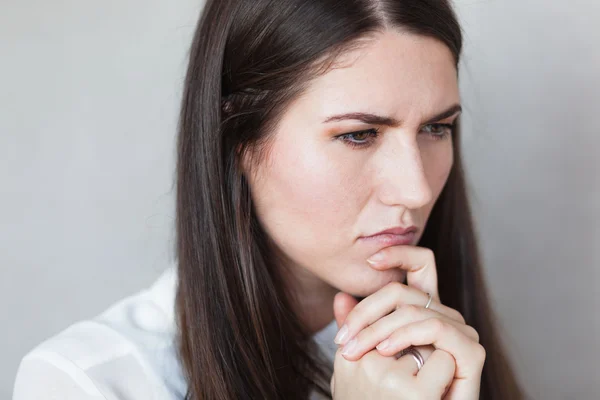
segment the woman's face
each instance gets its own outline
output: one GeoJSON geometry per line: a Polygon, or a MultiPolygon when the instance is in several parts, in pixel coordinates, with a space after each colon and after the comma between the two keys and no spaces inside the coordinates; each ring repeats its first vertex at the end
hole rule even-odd
{"type": "Polygon", "coordinates": [[[313,283],[363,297],[375,292],[390,281],[404,281],[405,273],[399,269],[376,271],[370,267],[366,259],[388,245],[360,239],[393,227],[417,226],[418,230],[412,245],[416,245],[421,236],[431,211],[446,182],[453,163],[453,143],[450,129],[438,124],[452,124],[459,112],[430,121],[436,116],[460,103],[456,69],[451,52],[445,45],[432,38],[394,31],[385,31],[360,49],[344,55],[343,67],[331,70],[312,81],[308,90],[287,108],[265,157],[248,178],[258,217],[266,231],[292,263],[292,269],[305,284],[313,283]],[[359,117],[331,118],[348,113],[368,113],[396,121],[397,125],[361,121],[359,117]],[[357,131],[365,131],[352,135],[340,136],[357,131]]]}

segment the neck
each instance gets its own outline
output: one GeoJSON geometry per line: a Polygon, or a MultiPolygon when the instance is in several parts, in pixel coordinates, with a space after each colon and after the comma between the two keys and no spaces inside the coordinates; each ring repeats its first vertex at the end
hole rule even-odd
{"type": "Polygon", "coordinates": [[[299,265],[289,258],[275,246],[273,246],[271,256],[275,258],[275,263],[282,267],[283,278],[286,286],[290,292],[291,296],[292,306],[301,323],[309,334],[313,335],[321,330],[334,320],[333,301],[336,294],[339,290],[327,283],[305,268],[299,265]]]}
{"type": "Polygon", "coordinates": [[[310,272],[300,266],[295,266],[291,270],[292,279],[291,286],[293,288],[296,311],[302,323],[311,334],[314,334],[326,327],[334,318],[333,304],[334,296],[339,290],[325,282],[310,272]]]}

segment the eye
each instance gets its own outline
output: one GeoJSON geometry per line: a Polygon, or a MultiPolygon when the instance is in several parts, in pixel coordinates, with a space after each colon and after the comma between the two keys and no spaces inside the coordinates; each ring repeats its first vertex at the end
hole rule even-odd
{"type": "Polygon", "coordinates": [[[426,132],[428,134],[435,140],[442,140],[447,138],[451,136],[454,132],[455,124],[449,124],[435,123],[433,124],[429,124],[424,126],[423,128],[426,132]]]}
{"type": "Polygon", "coordinates": [[[371,145],[374,139],[378,136],[379,130],[374,128],[372,129],[348,133],[340,135],[335,138],[341,140],[348,145],[353,148],[363,147],[367,147],[371,145]]]}

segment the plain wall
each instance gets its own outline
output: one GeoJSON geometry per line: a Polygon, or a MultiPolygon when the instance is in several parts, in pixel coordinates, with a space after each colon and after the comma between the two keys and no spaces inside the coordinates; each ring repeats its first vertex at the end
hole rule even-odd
{"type": "MultiPolygon", "coordinates": [[[[186,57],[201,1],[112,0],[96,1],[54,0],[0,0],[0,320],[3,326],[0,340],[0,398],[10,398],[16,369],[22,356],[36,344],[80,319],[92,317],[117,300],[150,284],[173,258],[175,131],[186,57]]],[[[600,393],[598,291],[600,196],[598,149],[600,142],[600,53],[598,49],[600,1],[517,0],[485,1],[463,0],[456,3],[465,34],[465,49],[461,72],[464,149],[474,208],[492,299],[501,320],[502,334],[524,386],[534,399],[596,399],[600,393]]]]}

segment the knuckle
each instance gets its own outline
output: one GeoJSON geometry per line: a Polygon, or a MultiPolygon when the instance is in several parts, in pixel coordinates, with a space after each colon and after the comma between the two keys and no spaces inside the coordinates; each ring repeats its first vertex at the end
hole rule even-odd
{"type": "Polygon", "coordinates": [[[454,309],[449,309],[451,310],[450,313],[452,318],[463,323],[464,324],[466,324],[466,321],[462,314],[458,311],[454,309]]]}
{"type": "Polygon", "coordinates": [[[420,313],[421,312],[420,308],[413,304],[406,304],[399,307],[399,311],[404,315],[405,315],[411,319],[416,319],[416,318],[420,313]]]}
{"type": "Polygon", "coordinates": [[[406,296],[406,286],[400,282],[394,281],[395,282],[390,282],[387,286],[389,293],[389,295],[395,305],[396,310],[401,307],[406,296]]]}
{"type": "Polygon", "coordinates": [[[404,289],[404,285],[401,283],[397,281],[391,281],[393,282],[389,282],[386,286],[388,289],[389,290],[394,293],[402,293],[404,289]]]}
{"type": "Polygon", "coordinates": [[[441,357],[445,362],[454,364],[455,363],[455,359],[453,355],[447,351],[438,349],[439,353],[438,357],[441,357]]]}
{"type": "Polygon", "coordinates": [[[486,357],[486,351],[484,347],[480,344],[475,345],[477,357],[482,363],[485,361],[486,357]]]}
{"type": "Polygon", "coordinates": [[[447,330],[448,329],[448,325],[441,320],[437,318],[431,318],[427,320],[428,327],[436,334],[440,334],[447,330]]]}
{"type": "Polygon", "coordinates": [[[477,342],[479,343],[480,337],[480,336],[477,330],[471,326],[470,325],[466,325],[469,335],[477,342]]]}
{"type": "Polygon", "coordinates": [[[431,259],[435,259],[435,254],[433,250],[429,248],[424,248],[424,250],[426,257],[431,259]]]}

